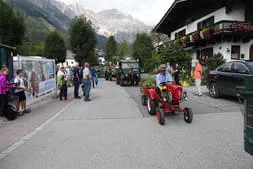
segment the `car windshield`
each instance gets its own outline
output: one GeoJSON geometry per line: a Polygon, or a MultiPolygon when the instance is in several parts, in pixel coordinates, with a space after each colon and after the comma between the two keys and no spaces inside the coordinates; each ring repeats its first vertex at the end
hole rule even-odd
{"type": "Polygon", "coordinates": [[[129,69],[134,68],[135,69],[139,68],[139,63],[122,63],[122,68],[125,69],[129,69]]]}

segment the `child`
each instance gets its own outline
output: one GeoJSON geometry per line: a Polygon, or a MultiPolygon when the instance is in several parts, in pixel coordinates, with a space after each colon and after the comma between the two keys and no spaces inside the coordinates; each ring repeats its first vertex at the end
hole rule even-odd
{"type": "Polygon", "coordinates": [[[16,111],[20,113],[18,114],[21,116],[23,116],[25,112],[26,113],[30,112],[26,110],[26,98],[25,91],[26,89],[23,78],[22,77],[22,70],[20,69],[16,71],[17,76],[15,77],[14,82],[14,86],[12,86],[16,89],[14,91],[15,95],[19,97],[19,99],[16,105],[16,111]],[[20,109],[20,103],[21,105],[21,112],[20,109]]]}
{"type": "Polygon", "coordinates": [[[94,78],[94,81],[97,87],[98,84],[98,79],[96,73],[93,78],[94,78]]]}

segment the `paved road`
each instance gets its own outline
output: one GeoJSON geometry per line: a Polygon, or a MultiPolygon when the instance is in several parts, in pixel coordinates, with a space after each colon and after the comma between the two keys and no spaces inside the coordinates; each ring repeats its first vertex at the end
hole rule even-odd
{"type": "Polygon", "coordinates": [[[241,114],[237,110],[232,112],[217,108],[218,111],[214,113],[199,111],[195,107],[196,113],[192,124],[186,124],[183,120],[180,114],[167,118],[167,124],[162,127],[158,125],[154,117],[147,116],[139,110],[138,104],[130,92],[137,94],[134,90],[139,90],[134,88],[122,88],[117,86],[113,83],[101,80],[99,87],[92,91],[92,102],[85,103],[81,100],[75,100],[66,105],[61,111],[59,111],[51,118],[0,154],[0,169],[115,169],[187,169],[253,169],[253,158],[244,152],[243,147],[243,119],[241,114]]]}
{"type": "MultiPolygon", "coordinates": [[[[191,107],[193,110],[194,114],[203,114],[231,112],[241,112],[240,106],[241,106],[238,101],[237,98],[229,97],[223,97],[216,99],[214,99],[209,96],[207,88],[203,85],[202,88],[203,96],[201,97],[196,96],[193,94],[195,91],[195,87],[185,87],[184,89],[187,93],[189,97],[189,101],[185,102],[182,103],[182,107],[191,107]]],[[[131,98],[135,100],[144,117],[148,117],[149,115],[147,112],[146,106],[141,105],[141,96],[140,89],[137,87],[125,87],[125,90],[130,94],[131,98]]]]}

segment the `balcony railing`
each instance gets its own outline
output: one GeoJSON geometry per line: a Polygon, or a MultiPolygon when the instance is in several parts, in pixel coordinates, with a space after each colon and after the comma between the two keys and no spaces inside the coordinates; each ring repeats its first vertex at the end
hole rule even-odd
{"type": "Polygon", "coordinates": [[[201,30],[191,33],[173,41],[175,43],[182,44],[180,45],[188,46],[192,45],[197,42],[202,40],[208,40],[213,38],[218,35],[223,34],[233,34],[237,33],[241,35],[246,35],[249,33],[253,33],[253,26],[247,23],[243,22],[237,22],[225,21],[223,22],[217,23],[212,26],[205,28],[204,28],[201,30]]]}

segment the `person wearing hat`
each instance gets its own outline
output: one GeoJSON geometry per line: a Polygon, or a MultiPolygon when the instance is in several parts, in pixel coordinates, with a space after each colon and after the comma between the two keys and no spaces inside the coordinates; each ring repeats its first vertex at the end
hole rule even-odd
{"type": "Polygon", "coordinates": [[[167,72],[166,74],[166,66],[165,64],[161,64],[159,67],[159,69],[160,73],[156,75],[156,86],[159,87],[160,87],[167,83],[172,83],[172,80],[169,76],[167,72]]]}

